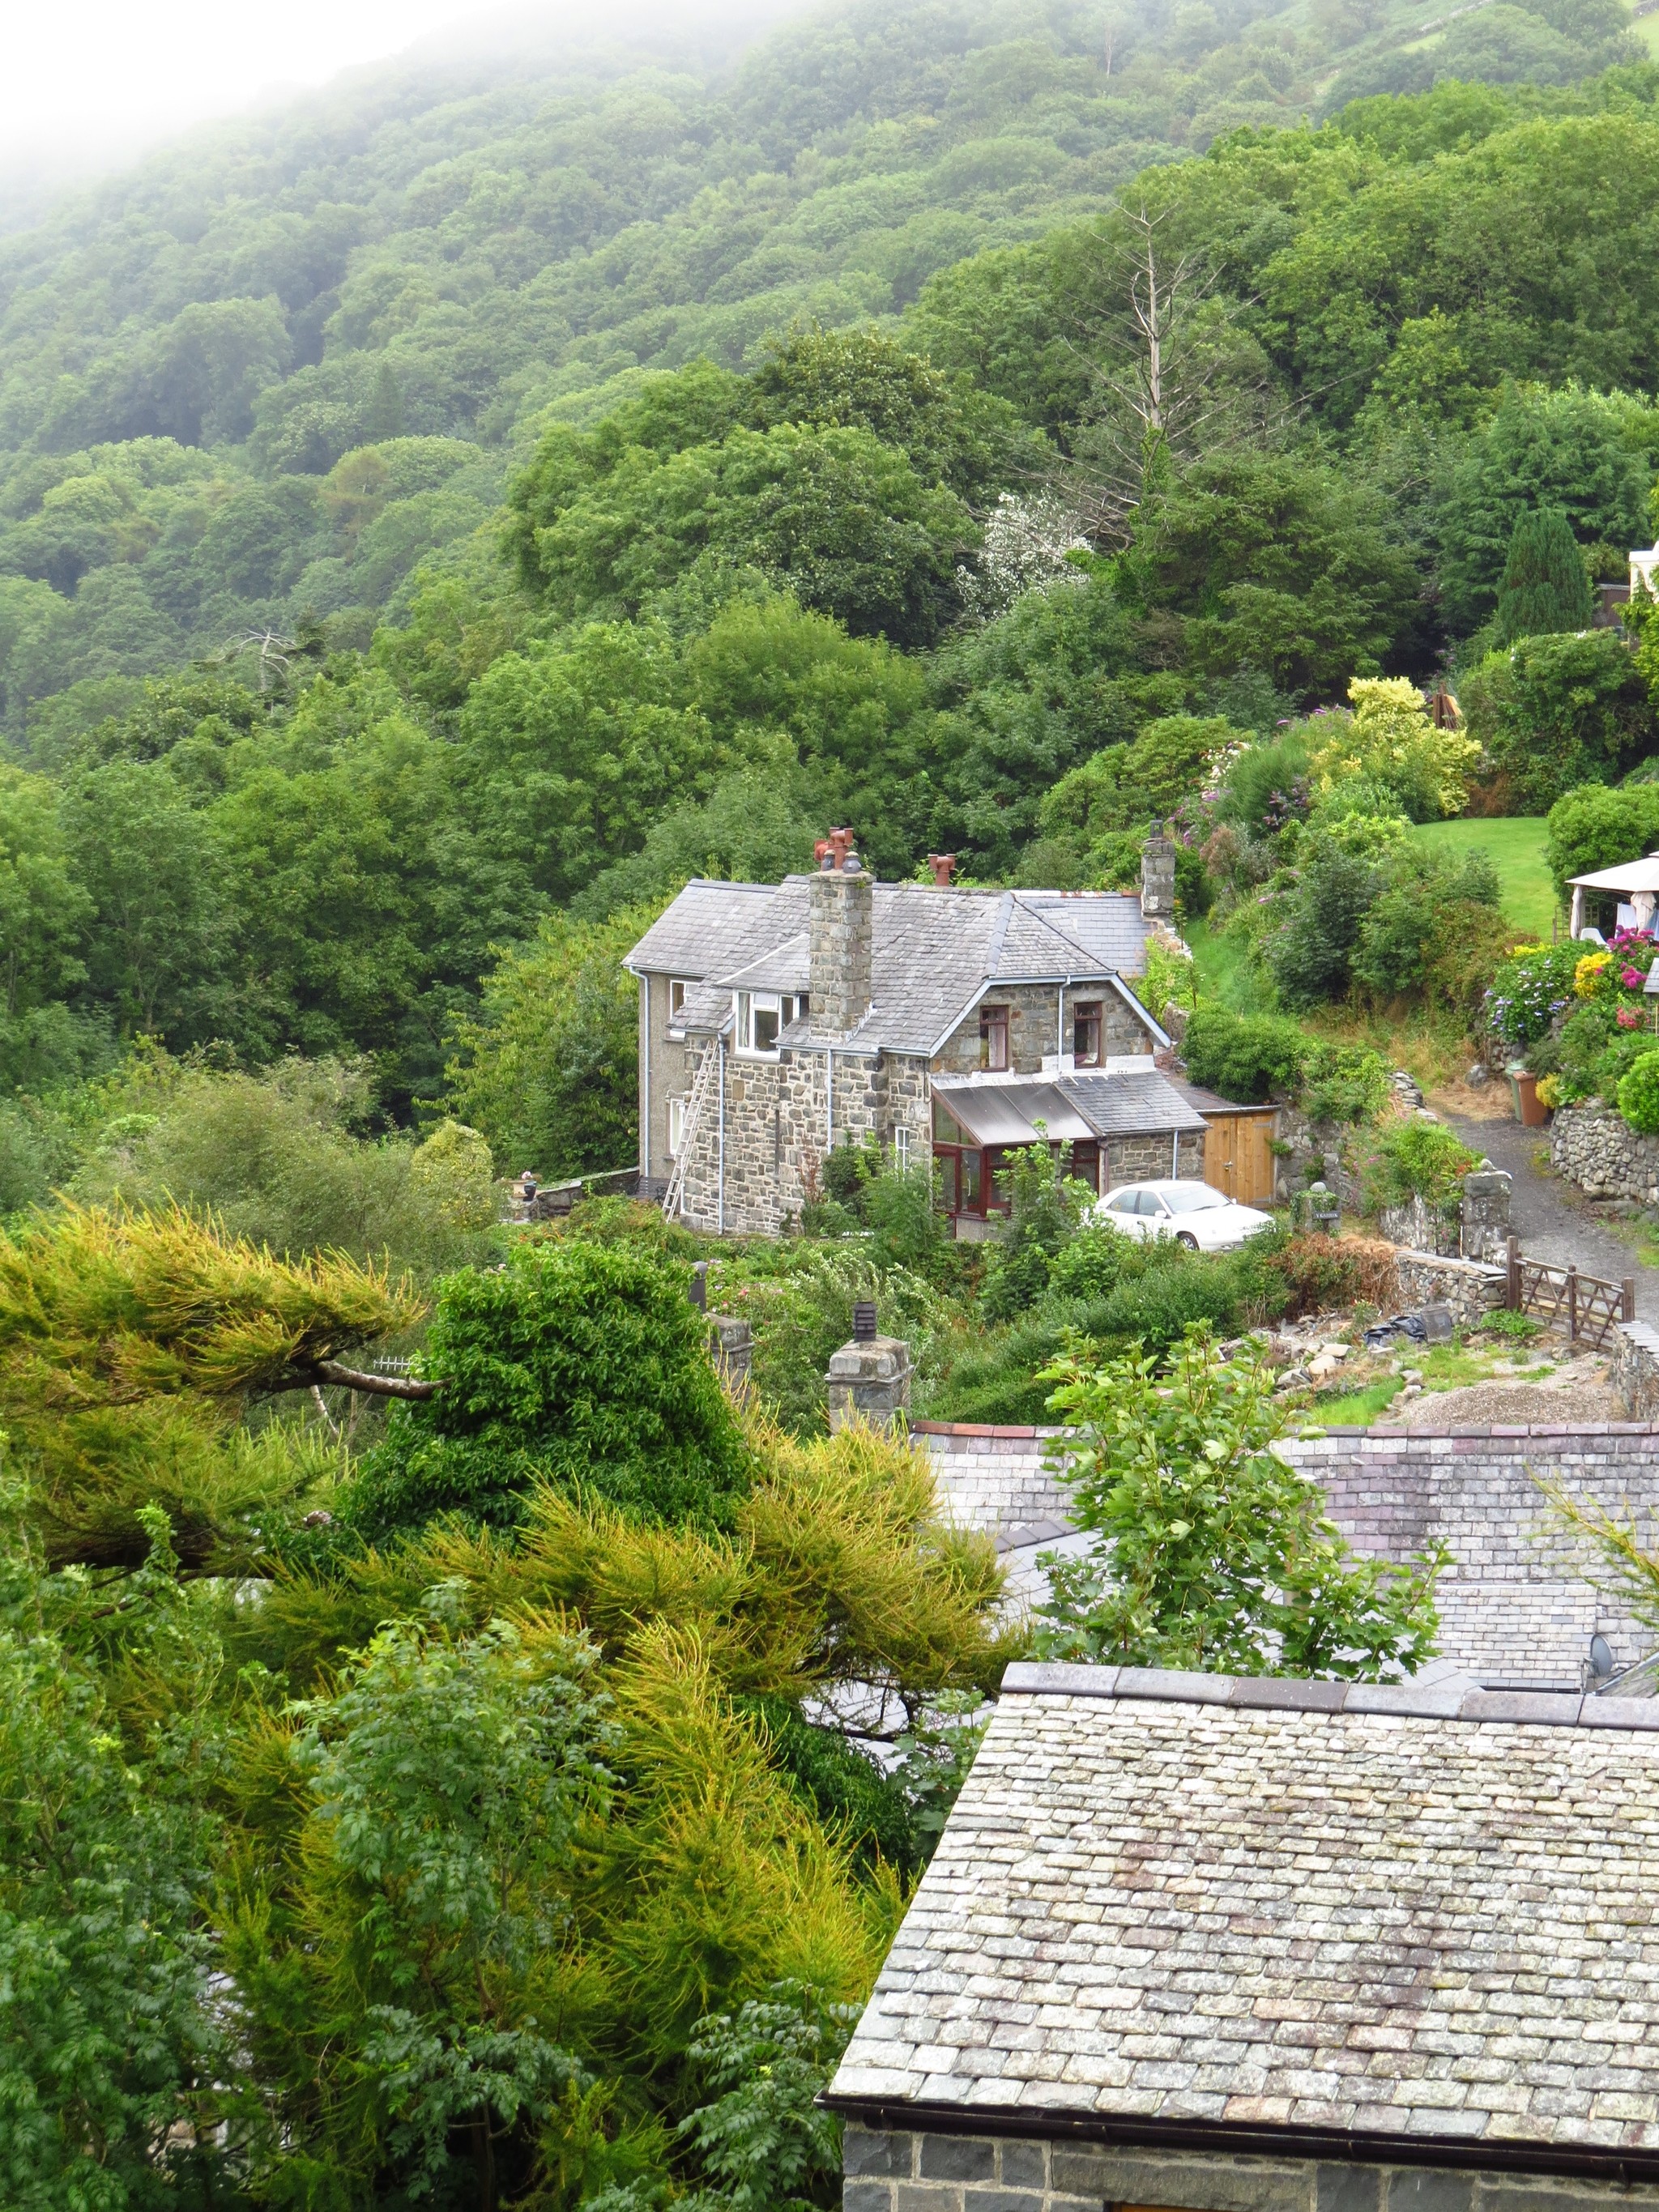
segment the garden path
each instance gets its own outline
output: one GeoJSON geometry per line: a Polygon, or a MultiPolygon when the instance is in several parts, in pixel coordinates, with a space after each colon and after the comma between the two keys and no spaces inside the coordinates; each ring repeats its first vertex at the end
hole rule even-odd
{"type": "Polygon", "coordinates": [[[1546,1132],[1522,1127],[1512,1119],[1477,1120],[1441,1110],[1442,1117],[1461,1139],[1512,1176],[1511,1224],[1526,1255],[1559,1265],[1575,1264],[1583,1272],[1613,1280],[1636,1278],[1638,1316],[1659,1324],[1659,1268],[1642,1264],[1633,1239],[1620,1232],[1621,1225],[1599,1214],[1573,1186],[1536,1165],[1534,1156],[1548,1160],[1546,1132]]]}

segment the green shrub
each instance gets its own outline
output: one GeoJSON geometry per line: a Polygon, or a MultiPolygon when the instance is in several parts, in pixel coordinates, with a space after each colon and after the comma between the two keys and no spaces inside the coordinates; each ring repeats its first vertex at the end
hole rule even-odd
{"type": "Polygon", "coordinates": [[[1310,1118],[1318,1121],[1358,1124],[1373,1119],[1392,1095],[1390,1065],[1382,1054],[1368,1047],[1334,1046],[1320,1041],[1313,1044],[1307,1061],[1301,1100],[1310,1118]]]}
{"type": "Polygon", "coordinates": [[[526,1493],[539,1481],[589,1492],[647,1520],[722,1527],[749,1483],[741,1431],[708,1358],[705,1318],[689,1303],[687,1270],[635,1248],[563,1241],[520,1244],[501,1268],[460,1271],[441,1282],[422,1367],[441,1387],[430,1401],[398,1406],[346,1492],[343,1518],[357,1534],[377,1542],[450,1510],[477,1522],[510,1527],[521,1519],[526,1493]]]}
{"type": "Polygon", "coordinates": [[[1053,1261],[1077,1234],[1085,1211],[1095,1195],[1088,1186],[1067,1176],[1065,1164],[1043,1143],[1012,1152],[1007,1159],[1009,1206],[981,1295],[981,1310],[990,1321],[1005,1321],[1034,1304],[1047,1287],[1053,1261]]]}
{"type": "Polygon", "coordinates": [[[1294,1093],[1309,1058],[1309,1042],[1299,1024],[1287,1018],[1267,1016],[1242,1017],[1216,1007],[1200,1007],[1189,1022],[1182,1049],[1192,1079],[1232,1102],[1262,1104],[1274,1093],[1294,1093]]]}
{"type": "Polygon", "coordinates": [[[1655,718],[1640,670],[1624,638],[1617,631],[1586,629],[1580,634],[1519,636],[1509,648],[1490,654],[1459,688],[1471,735],[1481,740],[1492,767],[1508,779],[1508,801],[1515,812],[1544,812],[1565,793],[1592,781],[1612,782],[1654,744],[1655,718]]]}
{"type": "Polygon", "coordinates": [[[1659,1050],[1650,1050],[1639,1055],[1618,1085],[1617,1103],[1620,1114],[1633,1128],[1644,1133],[1659,1132],[1659,1050]]]}
{"type": "Polygon", "coordinates": [[[1546,858],[1559,900],[1566,902],[1568,878],[1638,860],[1659,845],[1659,784],[1633,785],[1617,789],[1593,783],[1567,793],[1552,805],[1547,815],[1546,858]]]}
{"type": "Polygon", "coordinates": [[[1477,1165],[1480,1158],[1441,1123],[1413,1117],[1396,1120],[1380,1131],[1365,1173],[1365,1202],[1368,1212],[1407,1203],[1418,1196],[1432,1206],[1443,1207],[1454,1201],[1463,1176],[1477,1165]]]}
{"type": "Polygon", "coordinates": [[[1237,756],[1228,771],[1220,808],[1224,817],[1258,836],[1275,833],[1287,821],[1306,815],[1310,803],[1309,775],[1313,750],[1304,736],[1293,732],[1268,744],[1252,744],[1237,756]]]}
{"type": "Polygon", "coordinates": [[[863,1216],[879,1260],[909,1269],[927,1272],[936,1262],[945,1241],[944,1224],[935,1203],[931,1158],[901,1170],[890,1158],[866,1188],[863,1195],[863,1216]]]}
{"type": "Polygon", "coordinates": [[[1533,1316],[1504,1309],[1495,1309],[1485,1313],[1478,1325],[1481,1332],[1498,1336],[1516,1343],[1530,1343],[1543,1333],[1543,1323],[1533,1316]]]}

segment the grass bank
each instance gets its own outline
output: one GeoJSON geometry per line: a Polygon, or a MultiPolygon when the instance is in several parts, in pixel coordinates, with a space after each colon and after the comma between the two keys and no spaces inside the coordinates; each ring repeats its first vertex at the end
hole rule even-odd
{"type": "Polygon", "coordinates": [[[1556,899],[1545,862],[1546,823],[1542,817],[1466,818],[1417,825],[1412,832],[1413,838],[1428,846],[1458,855],[1480,847],[1489,854],[1499,878],[1504,915],[1516,926],[1548,940],[1556,911],[1556,899]]]}

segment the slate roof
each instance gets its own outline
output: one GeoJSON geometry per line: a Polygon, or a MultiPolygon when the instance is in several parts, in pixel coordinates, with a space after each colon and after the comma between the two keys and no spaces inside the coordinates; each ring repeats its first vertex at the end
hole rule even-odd
{"type": "Polygon", "coordinates": [[[831,2103],[903,2125],[908,2112],[1029,2119],[1030,2133],[1087,2122],[1155,2141],[1210,2131],[1218,2141],[1396,2147],[1446,2165],[1556,2153],[1659,2155],[1659,1707],[1653,1701],[1483,1692],[1449,1669],[1396,1688],[1073,1667],[1017,1666],[829,2094],[831,2103]]]}
{"type": "Polygon", "coordinates": [[[634,970],[699,980],[727,960],[744,933],[774,895],[775,887],[693,879],[630,951],[626,964],[634,970]]]}
{"type": "MultiPolygon", "coordinates": [[[[874,888],[871,1011],[839,1049],[928,1054],[935,1051],[986,988],[1021,982],[1107,983],[1118,975],[1140,972],[1148,929],[1133,894],[979,891],[877,883],[874,888]]],[[[710,993],[689,994],[684,1015],[674,1028],[705,1031],[726,1020],[716,1000],[734,989],[809,990],[808,876],[795,875],[772,887],[693,881],[627,956],[634,972],[668,973],[706,981],[710,993]]]]}
{"type": "Polygon", "coordinates": [[[1105,1074],[1079,1073],[1057,1078],[1058,1085],[1101,1138],[1203,1131],[1206,1122],[1166,1076],[1150,1068],[1146,1073],[1119,1072],[1105,1074]]]}

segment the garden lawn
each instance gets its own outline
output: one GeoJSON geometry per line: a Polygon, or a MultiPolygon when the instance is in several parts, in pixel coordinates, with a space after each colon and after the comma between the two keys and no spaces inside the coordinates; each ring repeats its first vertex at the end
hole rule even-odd
{"type": "Polygon", "coordinates": [[[1460,819],[1416,825],[1411,833],[1415,840],[1459,856],[1476,848],[1483,848],[1492,859],[1499,878],[1504,915],[1516,925],[1548,941],[1557,906],[1544,859],[1547,823],[1542,817],[1460,819]]]}

